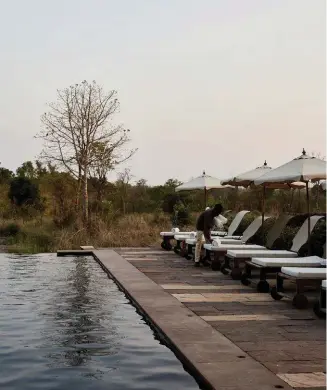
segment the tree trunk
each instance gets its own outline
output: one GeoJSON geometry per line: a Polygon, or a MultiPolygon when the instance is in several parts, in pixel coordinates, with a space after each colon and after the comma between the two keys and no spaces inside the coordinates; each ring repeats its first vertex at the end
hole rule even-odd
{"type": "Polygon", "coordinates": [[[88,188],[87,171],[87,167],[84,168],[83,185],[83,216],[84,224],[87,225],[88,223],[89,218],[88,207],[88,188]]]}
{"type": "Polygon", "coordinates": [[[79,167],[78,170],[78,181],[76,197],[76,211],[78,212],[80,208],[81,191],[82,189],[82,174],[81,167],[79,167]]]}
{"type": "Polygon", "coordinates": [[[320,187],[320,182],[319,180],[316,184],[316,209],[319,210],[319,203],[320,187]]]}
{"type": "Polygon", "coordinates": [[[123,195],[121,195],[121,204],[122,212],[125,216],[126,209],[125,208],[125,200],[123,195]]]}

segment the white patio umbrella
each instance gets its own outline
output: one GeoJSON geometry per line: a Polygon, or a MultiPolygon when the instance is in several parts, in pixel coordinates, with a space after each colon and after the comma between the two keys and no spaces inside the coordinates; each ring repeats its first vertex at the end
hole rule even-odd
{"type": "MultiPolygon", "coordinates": [[[[255,185],[263,185],[264,187],[267,185],[284,183],[289,184],[299,181],[305,183],[306,188],[307,208],[307,213],[310,214],[309,193],[309,181],[314,182],[320,180],[326,179],[326,161],[307,155],[303,148],[302,155],[276,168],[269,171],[265,174],[257,179],[253,180],[255,185]]],[[[308,229],[308,242],[310,239],[310,220],[309,218],[308,229]]]]}
{"type": "Polygon", "coordinates": [[[266,173],[268,171],[272,169],[272,168],[268,166],[266,160],[263,165],[251,170],[230,178],[222,181],[222,185],[227,185],[247,187],[251,184],[252,184],[254,180],[266,173]]]}
{"type": "Polygon", "coordinates": [[[227,188],[230,186],[225,186],[221,184],[221,180],[217,178],[207,175],[206,174],[204,170],[202,176],[197,177],[177,187],[176,187],[175,191],[178,192],[180,191],[195,190],[199,189],[204,191],[205,207],[207,203],[207,190],[214,189],[218,189],[227,188]]]}
{"type": "MultiPolygon", "coordinates": [[[[272,168],[268,166],[266,160],[263,165],[256,168],[233,177],[222,181],[222,184],[230,184],[228,185],[247,187],[254,184],[255,181],[272,170],[272,168]]],[[[272,183],[268,185],[263,185],[262,204],[262,225],[264,222],[265,209],[266,187],[276,189],[300,188],[305,186],[305,183],[293,182],[291,183],[272,183]]]]}

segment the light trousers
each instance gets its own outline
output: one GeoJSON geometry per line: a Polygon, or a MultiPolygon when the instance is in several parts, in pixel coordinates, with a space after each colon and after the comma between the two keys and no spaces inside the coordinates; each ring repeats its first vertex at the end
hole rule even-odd
{"type": "Polygon", "coordinates": [[[200,260],[202,245],[204,241],[204,236],[203,231],[197,231],[196,245],[195,248],[195,259],[194,257],[195,262],[199,262],[200,260]]]}

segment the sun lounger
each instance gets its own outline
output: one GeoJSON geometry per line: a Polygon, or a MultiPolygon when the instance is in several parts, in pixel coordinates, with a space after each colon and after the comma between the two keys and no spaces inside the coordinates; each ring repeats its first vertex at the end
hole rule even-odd
{"type": "Polygon", "coordinates": [[[275,300],[279,300],[285,297],[291,299],[294,306],[300,309],[303,309],[307,307],[309,302],[304,292],[309,288],[319,288],[322,281],[326,279],[326,267],[318,268],[296,267],[282,267],[281,272],[277,273],[276,278],[276,285],[271,290],[271,295],[275,300]],[[288,280],[296,284],[296,292],[294,296],[290,296],[284,292],[284,280],[288,280]]]}
{"type": "MultiPolygon", "coordinates": [[[[245,262],[250,260],[255,257],[258,258],[291,258],[298,257],[298,252],[301,248],[307,241],[308,237],[308,220],[307,218],[293,239],[293,244],[290,251],[286,250],[271,250],[267,248],[257,251],[258,250],[252,251],[251,249],[243,248],[235,248],[227,251],[225,258],[225,263],[221,268],[223,273],[228,273],[233,270],[233,278],[240,279],[241,277],[241,270],[240,265],[245,264],[245,262]]],[[[316,224],[323,216],[310,216],[311,223],[310,227],[312,232],[316,224]]]]}
{"type": "MultiPolygon", "coordinates": [[[[161,244],[161,247],[166,250],[170,250],[172,249],[171,240],[174,239],[175,234],[177,233],[181,234],[186,235],[190,234],[192,232],[180,232],[178,228],[174,228],[170,231],[166,231],[160,232],[160,236],[161,236],[163,240],[161,244]]],[[[217,235],[221,236],[225,236],[228,234],[233,234],[239,225],[244,215],[250,211],[242,211],[237,214],[232,222],[228,231],[229,232],[223,231],[216,232],[217,235]],[[232,225],[236,227],[230,232],[231,227],[232,225]]],[[[222,214],[227,214],[231,211],[229,209],[222,214]]]]}
{"type": "MultiPolygon", "coordinates": [[[[230,225],[227,232],[218,231],[214,232],[215,231],[211,232],[211,236],[220,236],[225,239],[226,238],[231,238],[229,237],[237,238],[241,238],[241,236],[233,236],[233,235],[239,226],[245,215],[251,211],[245,210],[244,210],[237,213],[230,225]]],[[[188,238],[190,239],[186,241],[188,257],[192,255],[193,248],[196,244],[196,239],[188,238]]]]}
{"type": "MultiPolygon", "coordinates": [[[[189,251],[187,242],[196,243],[196,237],[197,233],[195,232],[191,232],[189,233],[184,234],[186,233],[181,234],[179,233],[174,235],[174,238],[176,242],[176,244],[174,248],[174,252],[181,255],[185,257],[187,257],[188,249],[189,251]]],[[[212,231],[211,234],[214,238],[219,232],[217,231],[212,231]]]]}
{"type": "Polygon", "coordinates": [[[247,214],[251,211],[245,210],[238,212],[234,218],[229,226],[226,234],[223,234],[223,236],[231,236],[235,233],[246,214],[247,214]]]}
{"type": "Polygon", "coordinates": [[[320,318],[326,318],[326,292],[327,280],[323,280],[320,289],[320,296],[319,298],[314,305],[314,311],[316,315],[320,318]]]}
{"type": "Polygon", "coordinates": [[[163,240],[161,244],[161,247],[166,250],[171,250],[172,248],[172,246],[170,240],[173,239],[176,234],[188,234],[191,232],[181,232],[180,233],[179,228],[171,228],[173,229],[169,232],[161,232],[160,235],[161,236],[163,240]]]}
{"type": "MultiPolygon", "coordinates": [[[[177,253],[189,259],[193,256],[193,249],[196,244],[196,232],[193,232],[193,237],[191,231],[188,238],[185,237],[185,233],[179,237],[180,232],[178,235],[173,237],[176,241],[176,245],[174,248],[175,253],[177,253]],[[190,240],[187,243],[186,240],[190,240]]],[[[224,237],[228,235],[231,236],[236,230],[239,226],[245,215],[251,211],[246,210],[238,212],[233,220],[230,225],[227,232],[223,231],[211,231],[211,237],[224,237]]]]}
{"type": "MultiPolygon", "coordinates": [[[[241,236],[229,235],[228,235],[223,238],[227,240],[227,239],[235,241],[240,240],[244,242],[248,241],[249,239],[255,235],[261,226],[262,224],[262,216],[255,218],[249,226],[245,230],[241,236]]],[[[267,217],[264,217],[265,220],[270,217],[265,216],[267,217]]]]}
{"type": "MultiPolygon", "coordinates": [[[[262,219],[263,218],[259,217],[254,220],[244,232],[243,239],[245,236],[245,242],[239,242],[234,241],[226,244],[224,244],[218,241],[211,244],[204,244],[204,249],[208,252],[213,254],[213,259],[211,262],[211,268],[214,270],[219,270],[221,265],[221,258],[226,254],[228,250],[239,249],[250,249],[254,251],[262,249],[265,249],[265,247],[258,245],[251,245],[245,244],[256,232],[260,227],[262,223],[262,219]],[[254,232],[253,226],[257,229],[254,232]]],[[[266,220],[272,217],[266,216],[265,219],[266,220]]]]}
{"type": "Polygon", "coordinates": [[[212,236],[216,236],[220,237],[220,235],[223,239],[228,238],[234,238],[234,237],[238,238],[242,236],[233,236],[233,235],[238,228],[243,219],[246,214],[250,212],[251,211],[245,210],[238,212],[232,221],[229,227],[228,228],[227,232],[221,231],[212,231],[211,234],[212,236]]]}
{"type": "MultiPolygon", "coordinates": [[[[286,257],[282,258],[262,257],[255,257],[250,261],[246,261],[245,264],[244,270],[242,274],[241,279],[242,284],[246,285],[255,284],[258,292],[269,292],[270,288],[269,284],[266,279],[267,279],[267,275],[275,274],[280,271],[282,267],[320,267],[325,264],[325,259],[317,256],[310,256],[306,257],[298,257],[292,258],[286,257]],[[259,281],[253,279],[255,276],[259,276],[259,281]],[[253,271],[256,271],[256,275],[253,276],[253,271]]],[[[326,245],[325,243],[323,257],[326,258],[326,245]]]]}
{"type": "Polygon", "coordinates": [[[241,281],[243,285],[255,284],[258,292],[268,293],[270,291],[270,287],[267,280],[267,275],[275,274],[281,271],[282,267],[322,267],[322,258],[315,256],[307,256],[309,257],[295,258],[253,258],[252,261],[246,261],[245,264],[244,270],[241,277],[241,281]],[[257,271],[259,275],[259,281],[253,279],[252,271],[257,271]]]}
{"type": "MultiPolygon", "coordinates": [[[[188,259],[192,258],[193,252],[193,248],[195,247],[197,239],[195,238],[189,238],[185,240],[185,241],[187,252],[185,256],[188,259]]],[[[229,244],[240,245],[244,244],[244,242],[240,240],[230,239],[225,239],[224,237],[220,238],[219,236],[219,240],[221,244],[229,244]]],[[[213,238],[215,238],[214,232],[211,232],[212,239],[213,238]]],[[[210,257],[210,255],[206,255],[205,257],[210,257]]],[[[203,240],[203,244],[205,241],[206,240],[203,240]]]]}

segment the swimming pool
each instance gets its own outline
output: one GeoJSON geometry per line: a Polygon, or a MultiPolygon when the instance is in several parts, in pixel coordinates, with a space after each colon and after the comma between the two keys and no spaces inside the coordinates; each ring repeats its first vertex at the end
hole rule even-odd
{"type": "Polygon", "coordinates": [[[154,390],[200,389],[192,376],[185,372],[181,363],[170,350],[156,339],[153,332],[122,292],[91,257],[58,257],[53,254],[26,256],[0,254],[0,388],[6,390],[68,389],[117,390],[133,389],[154,390]]]}

